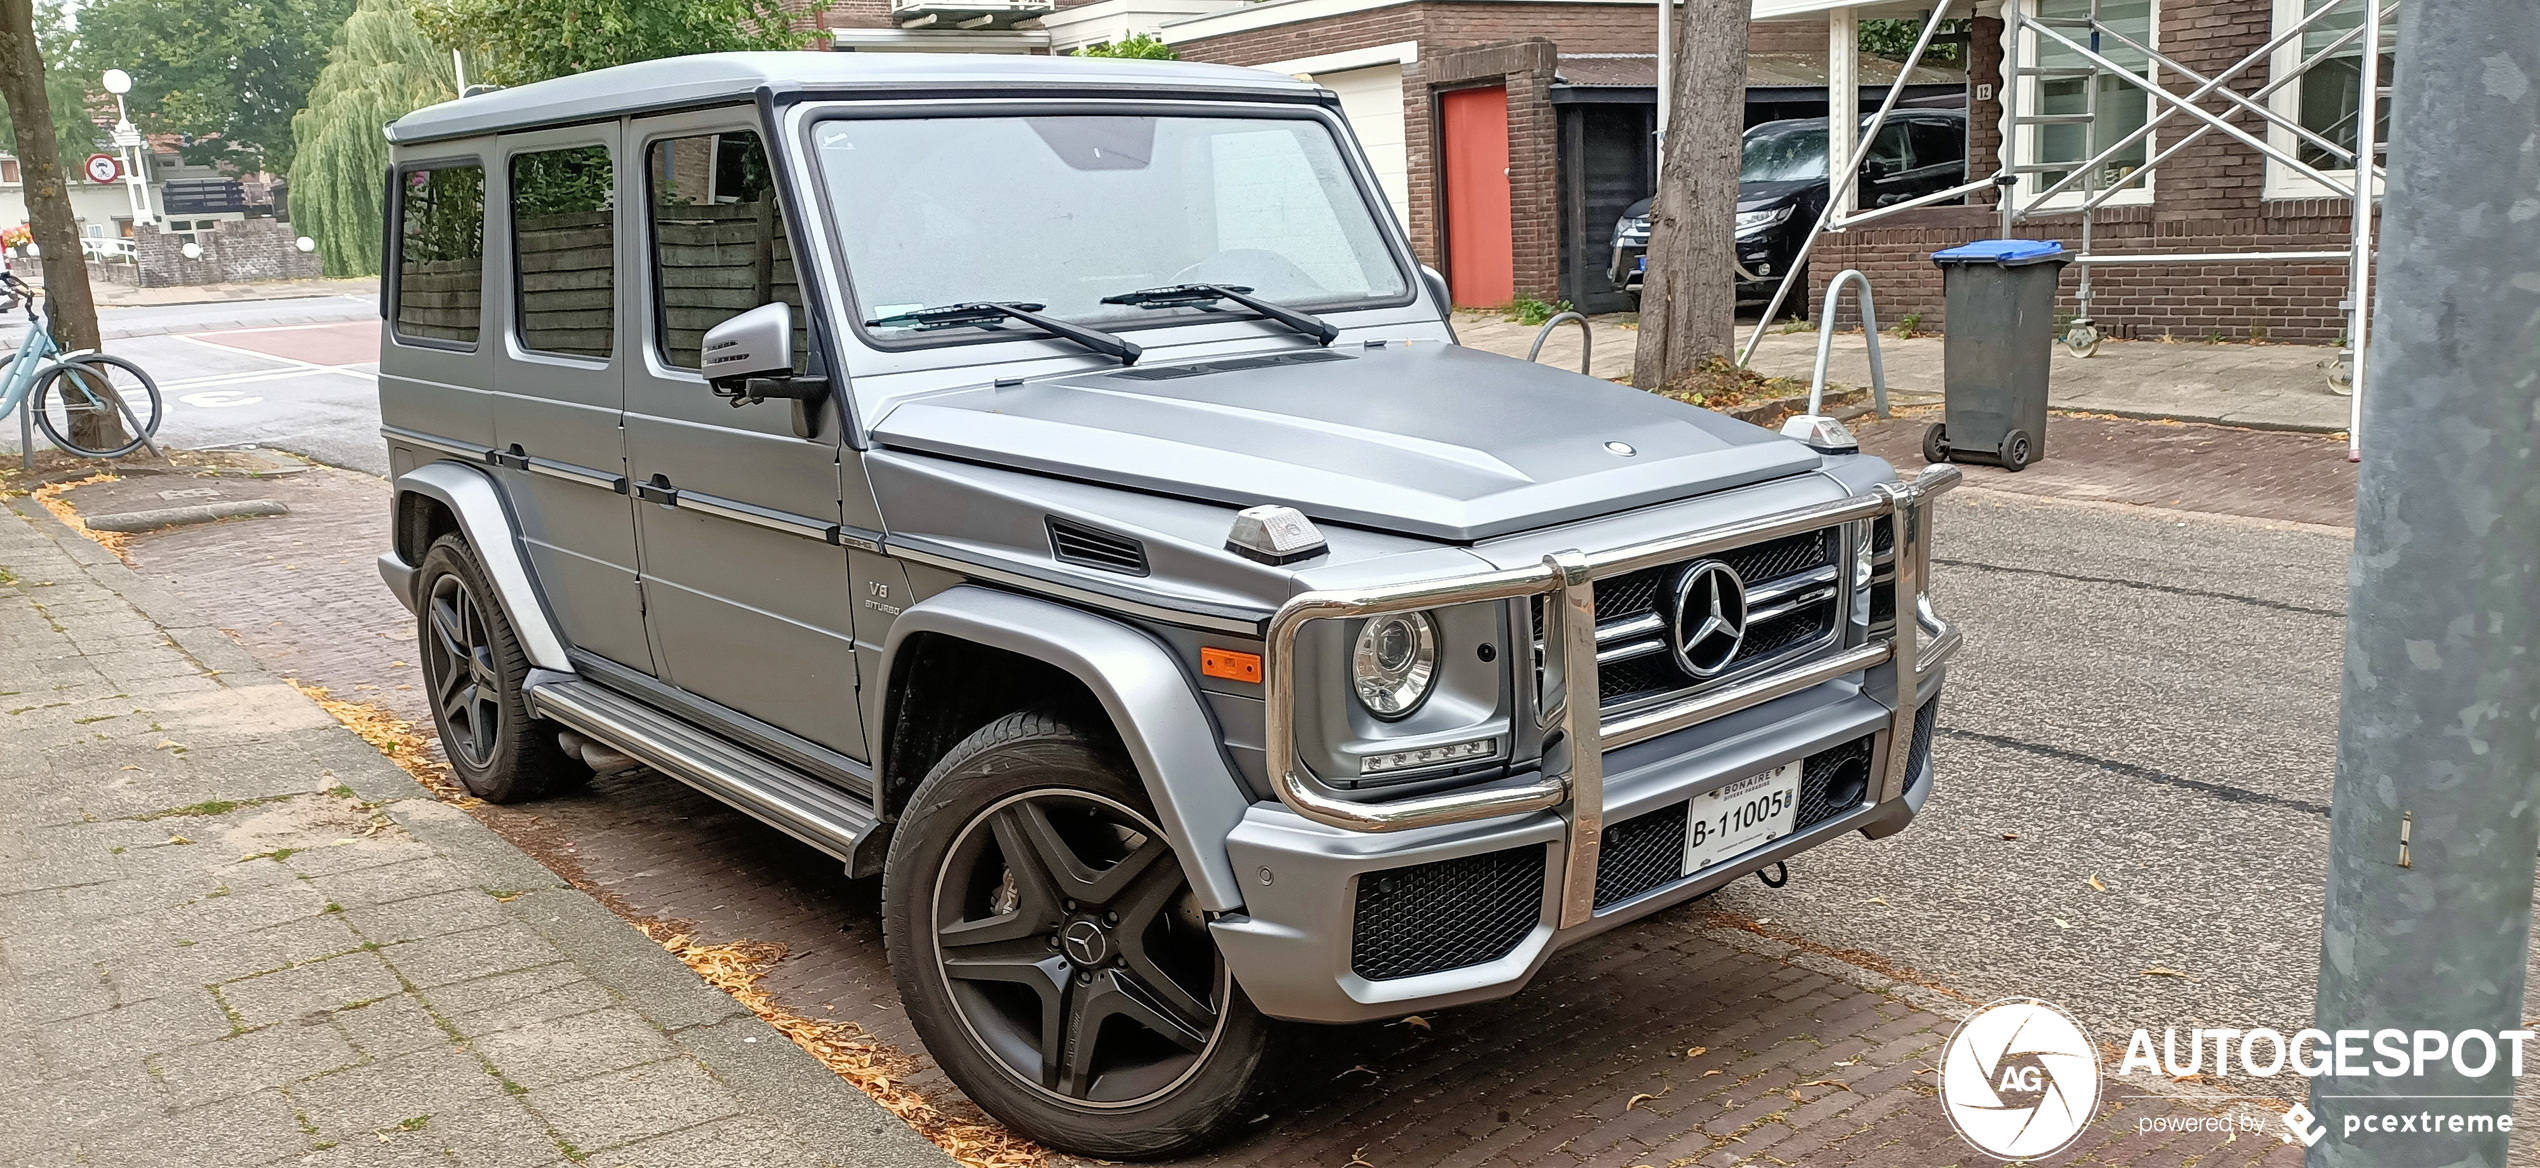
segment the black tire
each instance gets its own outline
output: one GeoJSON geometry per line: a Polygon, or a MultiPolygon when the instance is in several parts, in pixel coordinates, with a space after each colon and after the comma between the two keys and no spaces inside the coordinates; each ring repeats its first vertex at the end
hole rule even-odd
{"type": "Polygon", "coordinates": [[[1922,443],[1922,454],[1927,463],[1936,464],[1950,461],[1951,453],[1946,435],[1945,424],[1936,423],[1926,428],[1922,443]]]}
{"type": "Polygon", "coordinates": [[[1011,714],[973,733],[944,757],[912,796],[893,835],[883,887],[885,938],[899,993],[924,1044],[954,1082],[986,1110],[1033,1140],[1079,1155],[1108,1159],[1154,1159],[1198,1150],[1252,1115],[1268,1084],[1266,1053],[1284,1029],[1251,1007],[1219,954],[1133,769],[1112,740],[1079,729],[1049,712],[1011,714]]]}
{"type": "Polygon", "coordinates": [[[2012,429],[2005,435],[1997,452],[1997,463],[2008,471],[2017,473],[2033,462],[2033,444],[2031,438],[2024,430],[2012,429]]]}
{"type": "Polygon", "coordinates": [[[435,541],[424,556],[416,577],[418,634],[423,674],[443,748],[461,784],[474,796],[496,804],[529,800],[588,780],[588,768],[565,754],[557,741],[558,726],[531,717],[520,688],[530,666],[484,572],[461,535],[448,534],[435,541]]]}
{"type": "Polygon", "coordinates": [[[163,404],[156,382],[139,366],[122,358],[99,354],[87,354],[52,366],[38,376],[26,405],[49,440],[65,451],[91,458],[118,458],[142,447],[161,425],[163,404]],[[71,438],[86,415],[110,415],[128,434],[122,446],[104,449],[76,445],[71,438]]]}

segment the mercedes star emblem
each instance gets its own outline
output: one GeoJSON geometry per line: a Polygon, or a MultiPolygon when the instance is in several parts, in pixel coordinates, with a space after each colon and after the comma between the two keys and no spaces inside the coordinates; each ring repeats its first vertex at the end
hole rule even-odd
{"type": "Polygon", "coordinates": [[[1676,662],[1692,677],[1708,679],[1722,673],[1734,659],[1742,643],[1747,622],[1746,591],[1743,580],[1734,569],[1721,561],[1707,560],[1695,564],[1681,579],[1676,594],[1673,645],[1676,662]]]}

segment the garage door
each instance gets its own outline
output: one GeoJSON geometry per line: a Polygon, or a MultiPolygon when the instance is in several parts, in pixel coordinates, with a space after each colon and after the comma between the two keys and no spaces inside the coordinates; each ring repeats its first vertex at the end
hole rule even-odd
{"type": "Polygon", "coordinates": [[[1379,183],[1399,222],[1407,223],[1408,196],[1407,175],[1407,147],[1402,91],[1402,69],[1398,63],[1367,68],[1315,74],[1314,81],[1334,91],[1340,99],[1343,111],[1367,153],[1379,183]]]}

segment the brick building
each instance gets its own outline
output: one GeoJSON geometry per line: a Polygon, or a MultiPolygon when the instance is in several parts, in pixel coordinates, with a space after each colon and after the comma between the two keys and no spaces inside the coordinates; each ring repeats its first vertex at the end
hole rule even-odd
{"type": "MultiPolygon", "coordinates": [[[[2087,149],[2079,127],[2028,126],[2004,147],[2005,98],[2019,96],[2030,112],[2079,111],[2082,86],[2094,86],[2100,147],[2111,147],[2151,121],[2150,135],[2102,169],[2100,187],[2120,192],[2094,211],[2089,250],[2095,255],[2344,252],[2350,244],[2350,200],[2296,168],[2217,131],[2187,140],[2201,125],[2182,115],[2159,119],[2166,103],[2031,30],[2006,47],[2001,4],[1982,4],[1971,26],[1970,159],[1974,178],[1997,166],[2016,169],[2018,206],[2031,206],[2087,149]],[[2019,72],[2022,68],[2072,71],[2058,80],[2019,72]]],[[[2293,261],[2108,264],[2092,268],[2092,316],[2105,336],[2336,343],[2345,333],[2347,265],[2343,257],[2293,261]]],[[[2207,80],[2255,55],[2323,5],[2322,0],[2099,0],[2103,21],[2169,63],[2120,45],[2105,51],[2110,63],[2131,68],[2182,99],[2207,80]]],[[[1853,266],[1869,273],[1887,319],[1920,312],[1927,327],[1945,323],[1938,271],[1927,259],[1932,250],[2002,233],[1997,193],[1989,189],[1970,196],[1967,204],[1910,211],[1823,239],[1811,270],[1813,305],[1832,274],[1853,266]]],[[[2332,0],[2310,26],[2224,83],[2294,125],[2353,149],[2362,0],[2332,0]],[[2299,73],[2303,57],[2321,51],[2327,60],[2299,73]]],[[[2243,109],[2233,122],[2335,182],[2354,181],[2333,154],[2243,109]]],[[[2013,229],[2014,236],[2059,239],[2071,253],[2083,250],[2076,192],[2065,192],[2013,229]]],[[[2030,18],[2069,19],[2088,11],[2088,0],[2008,0],[2030,18]]],[[[1763,0],[1757,11],[1820,21],[1837,5],[1807,0],[1763,0]]],[[[2081,271],[2074,265],[2063,273],[2064,308],[2072,311],[2081,271]]],[[[2387,84],[2396,21],[2385,23],[2381,76],[2387,84]]],[[[2217,115],[2233,108],[2214,94],[2194,104],[2217,115]]]]}

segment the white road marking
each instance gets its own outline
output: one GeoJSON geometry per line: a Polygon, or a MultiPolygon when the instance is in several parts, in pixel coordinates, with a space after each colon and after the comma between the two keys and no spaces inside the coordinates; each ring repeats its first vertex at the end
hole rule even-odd
{"type": "Polygon", "coordinates": [[[264,397],[245,395],[229,390],[209,390],[180,396],[177,400],[189,405],[205,408],[224,408],[253,405],[264,401],[264,397]]]}

